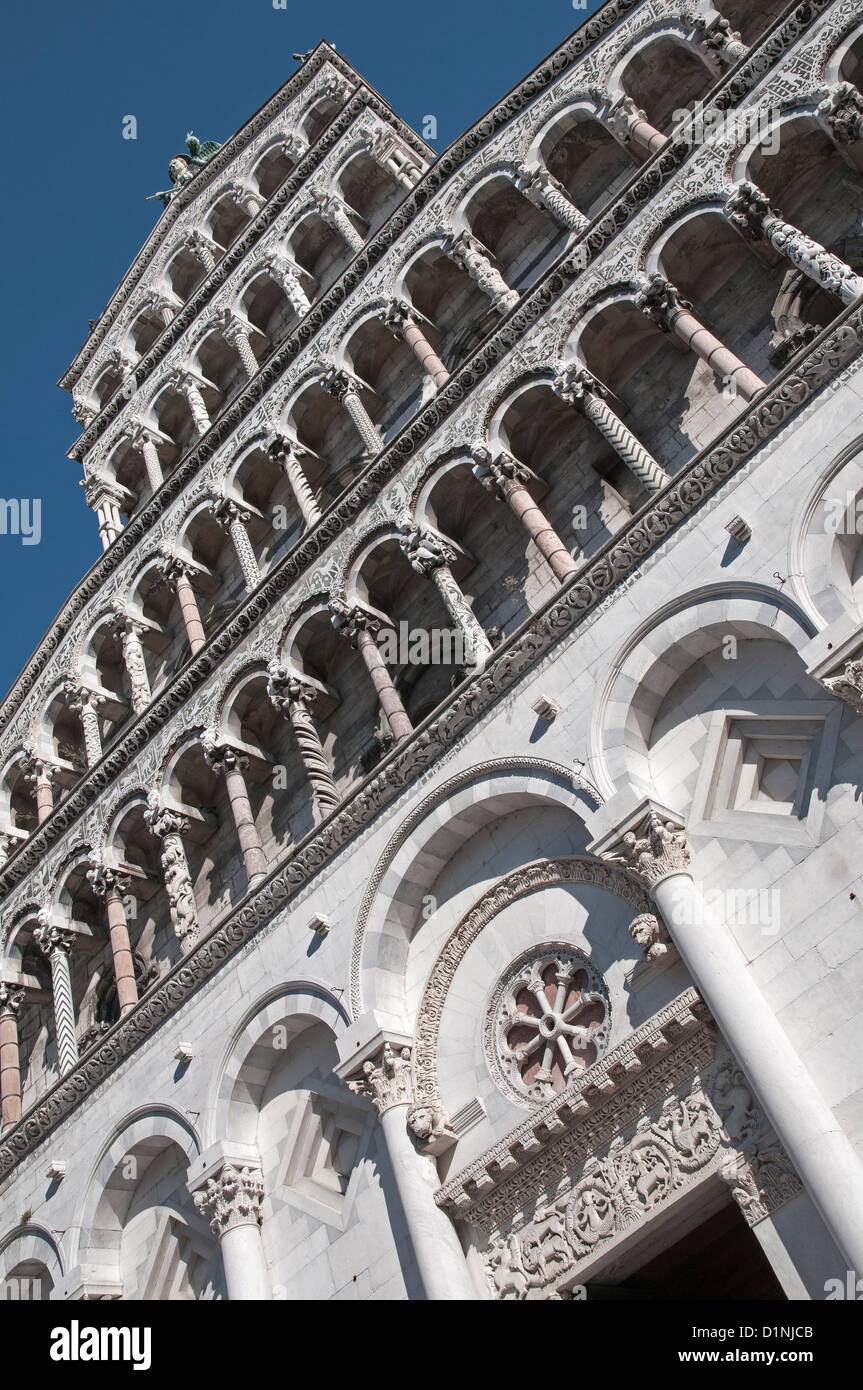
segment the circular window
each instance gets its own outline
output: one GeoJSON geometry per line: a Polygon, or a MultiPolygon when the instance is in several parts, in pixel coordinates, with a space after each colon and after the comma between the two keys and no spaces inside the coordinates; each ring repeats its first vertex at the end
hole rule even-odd
{"type": "Polygon", "coordinates": [[[511,965],[493,992],[485,1023],[486,1054],[493,1076],[502,1089],[524,1101],[544,1102],[564,1090],[573,1078],[595,1061],[607,1045],[610,1026],[610,1003],[603,979],[585,953],[563,944],[535,947],[511,965]]]}

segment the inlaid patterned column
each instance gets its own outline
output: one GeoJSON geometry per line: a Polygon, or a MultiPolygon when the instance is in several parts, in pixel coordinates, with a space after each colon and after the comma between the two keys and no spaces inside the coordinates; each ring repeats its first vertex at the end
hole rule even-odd
{"type": "Polygon", "coordinates": [[[259,1166],[235,1166],[227,1161],[215,1177],[210,1177],[202,1187],[193,1193],[193,1200],[199,1211],[209,1216],[211,1229],[219,1241],[229,1301],[263,1301],[271,1298],[266,1262],[261,1235],[261,1210],[264,1194],[263,1176],[259,1166]]]}
{"type": "Polygon", "coordinates": [[[193,378],[185,373],[181,373],[176,380],[176,387],[185,397],[189,406],[195,428],[199,436],[203,436],[211,427],[211,419],[199,387],[193,378]]]}
{"type": "Polygon", "coordinates": [[[825,90],[826,94],[816,109],[816,115],[829,132],[838,145],[852,144],[863,138],[863,97],[855,85],[846,81],[840,81],[828,86],[825,90]]]}
{"type": "Polygon", "coordinates": [[[238,319],[227,311],[220,329],[226,341],[236,349],[247,377],[251,380],[258,373],[259,365],[252,347],[248,328],[238,319]]]}
{"type": "Polygon", "coordinates": [[[433,1156],[418,1152],[408,1127],[408,1115],[414,1099],[411,1071],[411,1048],[386,1038],[377,1050],[358,1065],[351,1060],[341,1063],[336,1070],[354,1092],[371,1100],[377,1110],[391,1170],[400,1199],[410,1244],[425,1298],[433,1301],[474,1300],[476,1296],[466,1261],[453,1225],[433,1199],[439,1180],[433,1156]]]}
{"type": "Polygon", "coordinates": [[[79,715],[82,725],[87,765],[92,768],[102,758],[102,746],[98,712],[98,707],[104,703],[104,696],[98,695],[80,683],[70,680],[65,683],[64,688],[65,697],[70,709],[79,715]]]}
{"type": "Polygon", "coordinates": [[[765,194],[750,182],[742,182],[725,202],[724,213],[732,225],[756,239],[766,239],[776,251],[821,287],[835,294],[846,305],[853,303],[863,292],[863,277],[858,275],[843,261],[790,223],[785,222],[779,213],[771,207],[765,194]]]}
{"type": "Polygon", "coordinates": [[[664,332],[672,334],[686,347],[693,351],[721,378],[733,382],[738,393],[747,401],[766,387],[765,383],[701,324],[691,312],[692,306],[671,283],[657,272],[643,282],[635,300],[636,306],[664,332]]]}
{"type": "Polygon", "coordinates": [[[443,538],[427,528],[405,526],[399,538],[400,547],[416,573],[432,579],[446,608],[462,635],[465,649],[466,665],[483,667],[493,651],[492,645],[474,614],[451,570],[458,554],[443,538]]]}
{"type": "Polygon", "coordinates": [[[470,448],[475,461],[472,470],[479,483],[497,499],[507,504],[559,581],[564,582],[575,572],[578,564],[535,501],[527,485],[538,480],[532,470],[506,453],[502,453],[493,459],[490,450],[479,441],[470,448]]]}
{"type": "Polygon", "coordinates": [[[382,450],[383,442],[378,430],[362,403],[355,383],[346,372],[332,366],[321,379],[321,384],[324,390],[342,403],[353,422],[369,454],[375,456],[382,450]]]}
{"type": "Polygon", "coordinates": [[[149,794],[144,819],[151,831],[161,842],[161,861],[165,891],[168,899],[173,931],[185,953],[196,944],[199,926],[195,896],[183,836],[188,834],[191,822],[180,813],[160,805],[158,793],[154,790],[149,794]]]}
{"type": "Polygon", "coordinates": [[[322,513],[300,460],[291,441],[283,435],[277,435],[268,449],[268,456],[283,468],[290,489],[307,527],[312,528],[320,520],[322,513]]]}
{"type": "Polygon", "coordinates": [[[665,144],[669,138],[649,123],[644,111],[636,105],[632,97],[625,94],[616,99],[609,107],[605,120],[611,131],[625,144],[634,146],[642,156],[649,158],[665,144]]]}
{"type": "Polygon", "coordinates": [[[739,32],[733,29],[729,20],[716,11],[708,16],[704,14],[697,0],[686,0],[680,8],[680,18],[692,29],[694,41],[710,56],[717,58],[728,67],[733,65],[748,55],[750,49],[742,40],[739,32]]]}
{"type": "Polygon", "coordinates": [[[577,409],[591,421],[645,489],[651,492],[659,491],[668,481],[668,476],[659,464],[645,449],[606,401],[607,390],[586,368],[570,367],[552,382],[552,389],[563,400],[577,409]]]}
{"type": "Polygon", "coordinates": [[[180,556],[166,555],[160,567],[161,571],[166,583],[175,590],[192,657],[206,645],[206,637],[196,597],[190,578],[194,568],[180,556]]]}
{"type": "Polygon", "coordinates": [[[356,606],[352,607],[332,596],[329,601],[333,626],[360,651],[377,694],[380,708],[395,740],[400,740],[412,734],[413,727],[393,682],[376,640],[381,627],[380,621],[371,614],[356,606]]]}
{"type": "Polygon", "coordinates": [[[141,453],[151,491],[155,493],[162,485],[164,478],[158,451],[158,438],[155,434],[143,427],[138,427],[132,437],[132,446],[136,451],[141,453]]]}
{"type": "Polygon", "coordinates": [[[318,691],[309,683],[301,680],[289,672],[277,662],[271,662],[268,668],[268,695],[275,708],[290,722],[312,793],[314,804],[321,816],[327,816],[339,803],[340,799],[321,740],[312,717],[312,711],[318,700],[318,691]]]}
{"type": "Polygon", "coordinates": [[[440,388],[449,380],[450,374],[427,340],[417,322],[418,316],[412,308],[402,301],[393,300],[387,306],[382,315],[382,322],[395,334],[400,337],[413,352],[425,373],[430,376],[436,387],[440,388]]]}
{"type": "Polygon", "coordinates": [[[362,250],[365,244],[365,239],[357,230],[350,219],[344,203],[334,196],[324,196],[315,198],[315,207],[322,219],[330,225],[347,244],[351,250],[355,254],[362,250]]]}
{"type": "Polygon", "coordinates": [[[138,990],[135,978],[134,960],[122,897],[129,892],[130,878],[113,868],[93,860],[87,872],[87,879],[95,895],[105,901],[115,981],[121,1017],[135,1007],[138,1001],[138,990]]]}
{"type": "Polygon", "coordinates": [[[24,744],[24,757],[21,764],[23,776],[27,782],[33,784],[37,815],[37,821],[39,825],[49,818],[54,809],[53,780],[56,774],[56,769],[52,763],[46,759],[38,756],[32,744],[24,744]]]}
{"type": "Polygon", "coordinates": [[[77,1064],[79,1055],[75,1027],[75,1015],[69,961],[74,942],[74,933],[51,925],[44,911],[39,913],[40,927],[33,932],[34,940],[49,960],[52,977],[52,991],[59,1069],[61,1074],[65,1074],[77,1064]]]}
{"type": "Polygon", "coordinates": [[[289,303],[297,316],[302,318],[311,308],[311,303],[303,288],[298,275],[286,259],[273,255],[262,261],[262,268],[282,288],[289,303]]]}
{"type": "Polygon", "coordinates": [[[247,529],[252,514],[243,508],[239,502],[234,499],[223,496],[215,496],[211,502],[212,514],[218,523],[228,532],[234,547],[248,591],[254,590],[260,582],[260,571],[247,529]]]}
{"type": "Polygon", "coordinates": [[[21,1117],[21,1082],[18,1033],[18,1017],[24,996],[23,988],[0,981],[0,1126],[5,1129],[17,1123],[21,1117]]]}
{"type": "Polygon", "coordinates": [[[481,291],[491,299],[494,308],[501,314],[509,313],[519,302],[520,294],[509,287],[501,274],[494,265],[479,241],[467,230],[457,234],[447,227],[441,230],[444,254],[467,273],[481,291]]]}
{"type": "Polygon", "coordinates": [[[130,682],[131,702],[134,713],[141,714],[149,705],[152,697],[141,638],[145,627],[123,608],[115,603],[114,607],[117,614],[115,632],[121,643],[125,668],[130,682]]]}
{"type": "Polygon", "coordinates": [[[249,764],[249,757],[221,741],[215,728],[211,727],[201,732],[200,739],[207,764],[216,772],[225,777],[227,792],[247,876],[249,888],[256,886],[267,874],[268,864],[253,816],[244,774],[249,764]]]}
{"type": "Polygon", "coordinates": [[[756,982],[728,926],[706,900],[694,879],[684,824],[678,816],[646,798],[626,817],[587,848],[598,857],[625,868],[650,894],[667,927],[670,936],[721,1033],[747,1077],[827,1227],[852,1269],[863,1269],[863,1167],[848,1138],[756,982]]]}
{"type": "Polygon", "coordinates": [[[535,205],[549,212],[559,223],[576,234],[581,233],[589,224],[590,219],[581,212],[571,200],[562,184],[544,167],[531,168],[525,165],[520,165],[517,171],[516,187],[535,205]]]}

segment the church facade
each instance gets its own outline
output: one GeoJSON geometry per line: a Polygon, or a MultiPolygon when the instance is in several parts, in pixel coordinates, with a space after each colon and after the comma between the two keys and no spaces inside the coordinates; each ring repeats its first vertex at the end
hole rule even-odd
{"type": "Polygon", "coordinates": [[[859,853],[863,764],[863,23],[854,1],[611,0],[439,157],[326,42],[227,143],[187,138],[153,231],[63,379],[82,432],[72,449],[103,548],[0,708],[0,1274],[5,1298],[358,1300],[824,1299],[863,1275],[863,886],[859,853]]]}

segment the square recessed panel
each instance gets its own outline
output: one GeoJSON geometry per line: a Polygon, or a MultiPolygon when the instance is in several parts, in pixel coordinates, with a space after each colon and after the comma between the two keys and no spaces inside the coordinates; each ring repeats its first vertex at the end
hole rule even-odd
{"type": "Polygon", "coordinates": [[[295,1110],[276,1182],[276,1191],[290,1203],[310,1215],[343,1229],[352,1205],[361,1161],[367,1149],[373,1116],[361,1102],[354,1103],[340,1094],[328,1094],[326,1084],[321,1082],[319,1089],[308,1091],[295,1110]]]}
{"type": "Polygon", "coordinates": [[[691,830],[723,836],[788,843],[817,843],[834,759],[841,713],[831,701],[784,702],[780,714],[767,702],[754,702],[744,709],[717,711],[712,715],[701,771],[691,808],[691,830]]]}

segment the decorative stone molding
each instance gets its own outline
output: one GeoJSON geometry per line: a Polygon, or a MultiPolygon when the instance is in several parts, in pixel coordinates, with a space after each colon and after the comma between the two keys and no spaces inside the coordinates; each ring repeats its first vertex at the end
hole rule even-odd
{"type": "Polygon", "coordinates": [[[852,83],[842,81],[834,84],[826,89],[826,95],[816,109],[816,115],[826,126],[837,143],[841,145],[852,144],[863,137],[863,98],[858,90],[852,83]]]}
{"type": "Polygon", "coordinates": [[[261,1169],[249,1166],[237,1167],[230,1163],[225,1163],[217,1177],[208,1179],[202,1188],[192,1194],[195,1205],[204,1215],[210,1215],[210,1225],[214,1235],[220,1237],[235,1227],[245,1225],[260,1226],[262,1219],[261,1208],[264,1196],[264,1184],[261,1169]]]}
{"type": "Polygon", "coordinates": [[[823,683],[830,692],[840,698],[859,714],[863,714],[863,659],[847,660],[842,674],[824,679],[823,683]]]}

